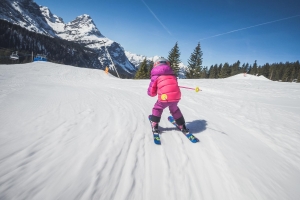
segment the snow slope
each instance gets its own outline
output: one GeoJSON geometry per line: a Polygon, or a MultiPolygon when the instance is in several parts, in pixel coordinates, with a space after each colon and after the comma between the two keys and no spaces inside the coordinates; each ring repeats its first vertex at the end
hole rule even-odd
{"type": "Polygon", "coordinates": [[[193,87],[198,86],[204,91],[197,93],[191,90],[182,90],[183,97],[179,105],[186,119],[189,128],[201,142],[194,144],[189,141],[167,121],[168,109],[164,113],[160,124],[162,145],[158,146],[153,143],[148,117],[156,99],[145,95],[150,80],[121,80],[106,74],[102,70],[80,68],[43,62],[37,62],[21,65],[0,65],[0,199],[85,199],[122,199],[153,200],[165,199],[244,200],[260,199],[267,200],[300,200],[300,146],[300,106],[300,84],[283,83],[246,78],[242,75],[232,78],[217,80],[179,80],[180,85],[193,87]]]}
{"type": "Polygon", "coordinates": [[[227,78],[228,79],[244,80],[255,80],[264,81],[262,80],[266,81],[270,81],[271,80],[267,78],[262,75],[258,76],[251,75],[247,74],[237,74],[239,75],[235,75],[231,77],[227,78]]]}

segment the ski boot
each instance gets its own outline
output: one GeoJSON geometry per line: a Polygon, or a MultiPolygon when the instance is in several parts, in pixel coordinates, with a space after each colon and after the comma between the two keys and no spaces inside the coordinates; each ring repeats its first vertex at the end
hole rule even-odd
{"type": "Polygon", "coordinates": [[[188,134],[189,133],[189,129],[187,128],[185,124],[181,125],[178,125],[178,127],[184,134],[188,134]]]}
{"type": "Polygon", "coordinates": [[[151,122],[152,130],[153,133],[160,134],[160,130],[158,128],[158,123],[156,122],[151,122]]]}

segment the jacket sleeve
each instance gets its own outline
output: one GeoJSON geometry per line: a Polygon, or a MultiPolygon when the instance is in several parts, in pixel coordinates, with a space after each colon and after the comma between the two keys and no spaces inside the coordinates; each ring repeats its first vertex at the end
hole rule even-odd
{"type": "Polygon", "coordinates": [[[158,76],[152,76],[151,79],[151,81],[149,85],[148,90],[147,92],[149,96],[153,97],[157,95],[157,80],[158,76]]]}

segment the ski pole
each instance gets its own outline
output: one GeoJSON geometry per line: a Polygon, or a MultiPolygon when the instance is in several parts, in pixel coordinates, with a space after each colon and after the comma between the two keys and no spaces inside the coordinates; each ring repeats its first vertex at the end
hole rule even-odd
{"type": "MultiPolygon", "coordinates": [[[[191,90],[195,90],[196,92],[203,91],[197,86],[196,88],[192,88],[183,86],[178,86],[181,88],[190,89],[191,90]]],[[[167,94],[162,94],[160,98],[162,98],[160,99],[166,101],[168,98],[167,94]]]]}
{"type": "Polygon", "coordinates": [[[183,86],[180,86],[178,87],[188,89],[195,90],[195,92],[198,92],[203,90],[199,90],[201,89],[197,86],[196,88],[192,88],[183,86]]]}

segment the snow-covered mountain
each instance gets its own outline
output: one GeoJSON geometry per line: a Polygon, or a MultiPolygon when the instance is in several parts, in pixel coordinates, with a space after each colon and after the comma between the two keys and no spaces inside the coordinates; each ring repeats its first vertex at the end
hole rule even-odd
{"type": "Polygon", "coordinates": [[[144,61],[145,58],[148,62],[153,61],[154,61],[160,57],[162,56],[157,56],[157,55],[152,57],[148,57],[146,56],[133,53],[129,52],[130,51],[125,51],[125,54],[130,62],[135,65],[136,68],[139,68],[140,64],[144,61]]]}
{"type": "Polygon", "coordinates": [[[47,23],[55,32],[54,36],[57,36],[57,34],[63,31],[65,27],[65,23],[64,23],[63,19],[51,13],[51,11],[47,8],[49,7],[41,6],[39,8],[42,13],[43,16],[47,23]]]}
{"type": "MultiPolygon", "coordinates": [[[[143,55],[136,54],[126,51],[125,50],[125,54],[130,62],[135,65],[136,68],[139,68],[140,64],[144,61],[145,58],[148,62],[153,61],[154,61],[160,57],[162,56],[157,56],[157,55],[152,57],[148,57],[143,55]]],[[[182,62],[179,65],[180,69],[179,74],[179,78],[185,78],[185,72],[184,74],[186,67],[182,62]]]]}
{"type": "Polygon", "coordinates": [[[91,41],[102,39],[107,39],[100,32],[97,28],[95,24],[90,16],[86,14],[79,16],[74,20],[66,24],[64,24],[64,27],[58,26],[53,25],[53,29],[56,30],[58,36],[64,39],[71,41],[77,41],[89,43],[91,41]]]}
{"type": "MultiPolygon", "coordinates": [[[[7,21],[25,28],[30,31],[31,31],[49,36],[53,37],[57,37],[55,32],[52,28],[47,22],[44,15],[42,13],[40,6],[39,6],[32,0],[1,0],[0,3],[0,19],[3,19],[7,21]]],[[[53,21],[56,17],[57,18],[60,24],[63,20],[49,13],[49,18],[50,16],[53,21]]]]}
{"type": "Polygon", "coordinates": [[[113,64],[117,67],[118,71],[126,76],[134,74],[136,70],[136,68],[128,59],[125,54],[124,49],[121,45],[114,41],[113,41],[101,34],[90,16],[85,14],[77,17],[76,19],[68,23],[64,23],[63,19],[51,13],[50,9],[43,6],[39,6],[32,0],[17,0],[13,1],[9,0],[1,0],[0,7],[0,19],[3,19],[37,33],[40,33],[52,37],[56,37],[82,44],[97,51],[99,55],[99,61],[104,69],[104,67],[108,66],[112,69],[113,64]]]}

